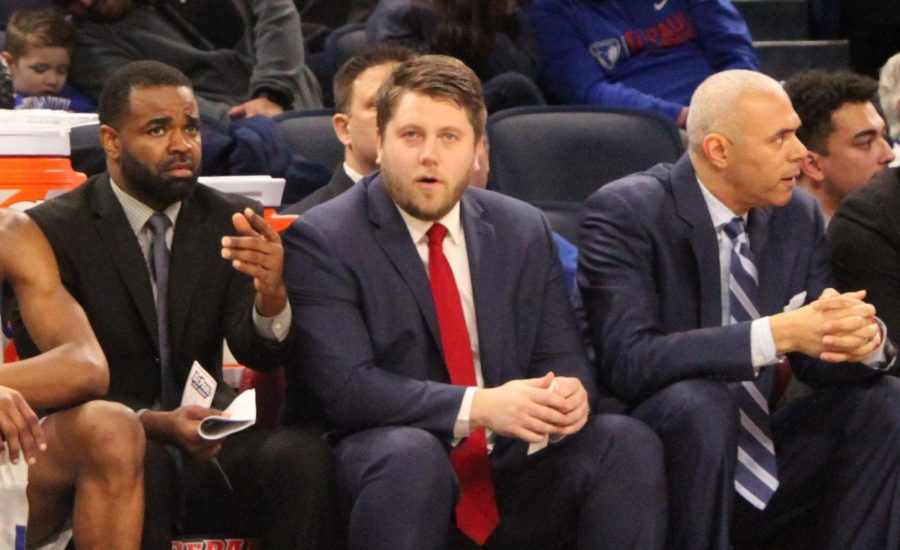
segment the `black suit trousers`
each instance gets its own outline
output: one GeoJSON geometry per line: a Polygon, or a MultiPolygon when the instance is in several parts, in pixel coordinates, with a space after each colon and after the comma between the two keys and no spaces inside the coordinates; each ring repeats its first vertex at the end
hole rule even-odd
{"type": "Polygon", "coordinates": [[[253,428],[227,437],[217,458],[233,489],[228,486],[214,463],[195,461],[171,447],[154,440],[148,440],[145,461],[146,508],[142,550],[170,549],[172,535],[225,535],[261,538],[265,549],[339,549],[338,535],[340,524],[335,497],[333,456],[325,441],[312,431],[294,427],[269,430],[253,428]]]}

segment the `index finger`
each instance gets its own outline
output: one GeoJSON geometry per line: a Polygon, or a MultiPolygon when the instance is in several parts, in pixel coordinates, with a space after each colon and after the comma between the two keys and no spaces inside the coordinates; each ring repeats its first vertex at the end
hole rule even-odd
{"type": "Polygon", "coordinates": [[[846,307],[823,310],[821,314],[825,322],[825,330],[828,331],[827,325],[831,324],[840,320],[850,318],[858,318],[870,323],[876,314],[875,307],[870,304],[863,302],[846,307]]]}
{"type": "Polygon", "coordinates": [[[565,398],[570,398],[572,395],[577,393],[582,386],[580,382],[577,378],[569,377],[556,377],[557,383],[556,391],[565,398]]]}
{"type": "Polygon", "coordinates": [[[47,447],[46,441],[39,418],[23,399],[18,405],[19,411],[25,423],[24,431],[20,436],[20,440],[24,454],[29,463],[33,463],[37,451],[44,451],[47,447]]]}
{"type": "Polygon", "coordinates": [[[862,300],[865,296],[865,290],[852,293],[848,293],[819,299],[811,303],[811,305],[815,311],[825,311],[833,309],[838,309],[866,303],[862,300]]]}
{"type": "Polygon", "coordinates": [[[562,413],[567,407],[567,399],[558,393],[546,391],[542,389],[534,388],[529,393],[529,397],[531,401],[539,405],[551,408],[562,413]]]}
{"type": "Polygon", "coordinates": [[[568,414],[584,406],[588,406],[588,394],[582,387],[566,398],[566,403],[565,408],[560,411],[568,415],[568,414]]]}
{"type": "Polygon", "coordinates": [[[278,234],[264,218],[249,208],[245,208],[244,214],[253,229],[254,229],[270,242],[280,242],[280,238],[278,234]]]}

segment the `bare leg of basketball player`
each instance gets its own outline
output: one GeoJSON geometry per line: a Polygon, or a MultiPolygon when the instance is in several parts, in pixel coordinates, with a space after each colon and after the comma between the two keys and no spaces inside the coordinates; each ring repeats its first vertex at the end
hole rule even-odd
{"type": "Polygon", "coordinates": [[[108,549],[113,550],[139,549],[143,518],[143,473],[144,433],[139,421],[133,412],[123,405],[101,401],[94,401],[48,416],[42,423],[48,450],[38,454],[37,463],[30,467],[27,494],[29,502],[28,546],[32,547],[55,533],[71,514],[73,520],[75,544],[79,550],[108,549]]]}

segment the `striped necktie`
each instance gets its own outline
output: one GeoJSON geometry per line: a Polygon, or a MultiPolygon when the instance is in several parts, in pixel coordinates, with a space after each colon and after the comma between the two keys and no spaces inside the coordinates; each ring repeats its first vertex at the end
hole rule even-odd
{"type": "MultiPolygon", "coordinates": [[[[740,424],[738,439],[738,459],[735,472],[735,487],[737,492],[758,509],[764,509],[778,486],[776,457],[771,434],[769,408],[767,399],[772,387],[772,368],[765,368],[756,380],[731,384],[739,408],[740,424]]],[[[742,219],[736,217],[724,226],[724,232],[732,240],[731,263],[729,281],[730,319],[732,324],[753,320],[760,317],[756,305],[758,301],[758,275],[742,219]]]]}

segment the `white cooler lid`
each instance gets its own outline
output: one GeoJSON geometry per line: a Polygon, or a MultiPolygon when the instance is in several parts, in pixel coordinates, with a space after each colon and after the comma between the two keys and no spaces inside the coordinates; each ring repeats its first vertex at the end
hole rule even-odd
{"type": "Polygon", "coordinates": [[[257,200],[265,207],[276,207],[280,205],[286,182],[284,178],[274,178],[268,175],[242,175],[240,176],[200,176],[199,182],[222,192],[238,194],[257,200]]]}
{"type": "Polygon", "coordinates": [[[68,131],[73,127],[97,122],[99,116],[89,113],[70,113],[63,111],[43,110],[39,109],[9,110],[0,110],[0,156],[69,156],[71,151],[68,131]]]}

